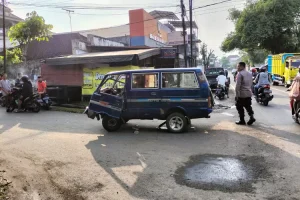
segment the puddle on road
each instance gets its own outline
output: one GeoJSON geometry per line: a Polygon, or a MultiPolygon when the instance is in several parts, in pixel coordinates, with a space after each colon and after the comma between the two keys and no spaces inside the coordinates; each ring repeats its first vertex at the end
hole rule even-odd
{"type": "Polygon", "coordinates": [[[226,192],[253,192],[254,188],[253,188],[252,184],[258,181],[258,180],[262,180],[270,176],[270,173],[268,172],[266,164],[263,157],[230,156],[216,155],[209,155],[204,155],[192,156],[188,162],[184,166],[179,168],[176,172],[175,179],[177,184],[184,185],[194,188],[206,190],[218,190],[226,192]]]}

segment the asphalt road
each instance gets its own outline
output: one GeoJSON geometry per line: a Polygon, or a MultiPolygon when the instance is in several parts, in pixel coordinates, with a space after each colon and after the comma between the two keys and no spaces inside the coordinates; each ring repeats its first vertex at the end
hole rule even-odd
{"type": "Polygon", "coordinates": [[[116,133],[107,133],[101,126],[101,122],[90,120],[84,115],[50,111],[36,114],[29,113],[7,114],[4,109],[0,109],[0,170],[6,170],[5,177],[12,181],[11,194],[11,199],[22,200],[45,200],[110,199],[220,199],[300,199],[300,125],[295,124],[291,117],[287,93],[283,87],[272,87],[275,97],[268,107],[253,103],[257,123],[253,126],[236,126],[233,122],[239,118],[234,107],[233,97],[219,102],[222,106],[217,106],[217,110],[212,114],[210,119],[201,119],[191,121],[195,128],[184,134],[171,134],[165,131],[157,131],[155,128],[161,121],[131,121],[116,133]],[[132,128],[137,124],[141,128],[137,134],[132,128]]]}

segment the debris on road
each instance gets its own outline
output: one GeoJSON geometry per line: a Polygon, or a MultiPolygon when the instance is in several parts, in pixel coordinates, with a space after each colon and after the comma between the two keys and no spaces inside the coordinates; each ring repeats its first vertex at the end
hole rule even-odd
{"type": "Polygon", "coordinates": [[[7,194],[9,186],[12,183],[10,182],[6,179],[5,180],[4,175],[5,171],[0,171],[0,200],[6,200],[8,199],[7,194]]]}

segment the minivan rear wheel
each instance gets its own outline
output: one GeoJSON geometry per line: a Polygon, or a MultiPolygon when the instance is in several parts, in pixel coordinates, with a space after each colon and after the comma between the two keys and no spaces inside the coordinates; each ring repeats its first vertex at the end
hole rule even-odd
{"type": "Polygon", "coordinates": [[[104,116],[102,120],[102,125],[105,130],[109,132],[113,132],[119,130],[120,126],[121,128],[122,123],[120,119],[115,118],[108,116],[104,116]]]}
{"type": "Polygon", "coordinates": [[[188,126],[188,121],[186,117],[183,114],[179,113],[172,113],[167,117],[166,124],[167,127],[169,132],[174,133],[182,133],[186,131],[188,126]]]}

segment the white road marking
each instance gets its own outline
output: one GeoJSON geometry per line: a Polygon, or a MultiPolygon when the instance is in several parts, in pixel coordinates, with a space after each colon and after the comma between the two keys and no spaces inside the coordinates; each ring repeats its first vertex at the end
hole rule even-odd
{"type": "Polygon", "coordinates": [[[234,115],[226,112],[222,112],[224,113],[220,113],[224,115],[233,117],[234,115]]]}
{"type": "Polygon", "coordinates": [[[231,84],[230,87],[233,88],[231,89],[235,91],[235,87],[231,84]]]}
{"type": "Polygon", "coordinates": [[[287,91],[283,91],[274,87],[272,87],[271,90],[275,90],[281,92],[285,94],[289,94],[288,93],[287,91]]]}

